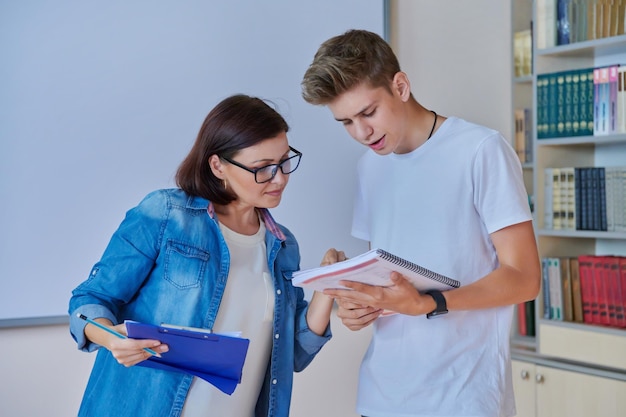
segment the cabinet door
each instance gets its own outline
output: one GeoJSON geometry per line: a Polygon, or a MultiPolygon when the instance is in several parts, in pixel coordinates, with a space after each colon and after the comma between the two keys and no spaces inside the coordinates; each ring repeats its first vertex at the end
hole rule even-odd
{"type": "Polygon", "coordinates": [[[512,371],[513,383],[517,413],[516,417],[535,417],[536,413],[535,382],[535,365],[532,363],[513,360],[512,363],[512,371]]]}
{"type": "Polygon", "coordinates": [[[537,417],[587,417],[591,416],[614,417],[623,417],[626,409],[626,382],[605,378],[540,366],[536,366],[535,370],[537,410],[537,417]]]}

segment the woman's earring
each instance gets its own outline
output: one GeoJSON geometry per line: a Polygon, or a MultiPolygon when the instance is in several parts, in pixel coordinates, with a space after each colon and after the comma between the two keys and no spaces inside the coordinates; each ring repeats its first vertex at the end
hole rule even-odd
{"type": "Polygon", "coordinates": [[[223,182],[223,187],[226,191],[228,188],[227,183],[225,179],[221,181],[223,182]]]}

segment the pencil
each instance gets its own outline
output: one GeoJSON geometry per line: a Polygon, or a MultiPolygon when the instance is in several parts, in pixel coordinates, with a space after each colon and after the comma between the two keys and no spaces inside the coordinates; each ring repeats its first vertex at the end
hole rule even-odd
{"type": "MultiPolygon", "coordinates": [[[[128,337],[120,333],[115,331],[108,327],[98,322],[91,319],[80,313],[77,313],[77,317],[88,322],[89,323],[111,334],[112,334],[121,339],[127,339],[128,337]]],[[[152,355],[160,358],[162,356],[155,351],[149,348],[144,348],[142,349],[152,355]]]]}

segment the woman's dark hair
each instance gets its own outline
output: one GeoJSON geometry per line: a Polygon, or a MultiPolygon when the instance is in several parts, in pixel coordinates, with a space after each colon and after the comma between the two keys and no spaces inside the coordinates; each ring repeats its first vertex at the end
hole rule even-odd
{"type": "Polygon", "coordinates": [[[215,154],[221,157],[232,158],[242,149],[252,146],[264,140],[269,139],[289,130],[289,126],[281,115],[264,101],[258,98],[240,94],[226,98],[214,107],[205,118],[192,149],[179,167],[176,174],[176,184],[188,194],[205,198],[217,204],[225,205],[233,201],[237,198],[233,193],[224,188],[222,181],[214,175],[209,165],[209,157],[215,154]]]}

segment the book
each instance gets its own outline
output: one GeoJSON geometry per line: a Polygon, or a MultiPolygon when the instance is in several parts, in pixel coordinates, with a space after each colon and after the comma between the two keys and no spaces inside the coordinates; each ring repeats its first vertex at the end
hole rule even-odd
{"type": "Polygon", "coordinates": [[[125,320],[128,336],[137,339],[153,339],[158,340],[168,345],[169,351],[161,354],[161,358],[153,356],[135,365],[151,368],[170,371],[187,373],[199,377],[212,384],[226,394],[232,394],[241,380],[242,372],[249,344],[249,339],[213,333],[207,330],[193,330],[165,325],[155,325],[125,320]]]}
{"type": "Polygon", "coordinates": [[[579,265],[579,261],[577,257],[570,257],[570,269],[571,283],[572,297],[573,317],[573,321],[581,323],[583,322],[583,311],[582,302],[581,287],[579,265]]]}
{"type": "Polygon", "coordinates": [[[392,283],[390,276],[393,271],[401,273],[418,291],[439,290],[447,290],[460,287],[460,282],[395,255],[382,249],[372,249],[355,257],[329,265],[294,272],[292,281],[293,285],[317,291],[337,288],[345,290],[345,286],[340,285],[339,281],[344,280],[354,281],[377,286],[388,286],[392,283]]]}
{"type": "Polygon", "coordinates": [[[542,274],[542,290],[541,288],[542,297],[541,298],[543,303],[542,307],[543,317],[545,319],[550,319],[551,315],[551,309],[550,298],[551,300],[549,281],[549,274],[550,258],[545,257],[541,259],[542,274]]]}
{"type": "Polygon", "coordinates": [[[556,23],[557,19],[557,0],[537,0],[536,5],[537,49],[553,48],[556,45],[557,31],[556,23]]]}
{"type": "Polygon", "coordinates": [[[553,217],[552,224],[552,229],[557,230],[564,229],[562,227],[564,219],[561,218],[562,211],[561,207],[564,202],[562,202],[561,183],[561,168],[552,168],[552,213],[553,217]]]}
{"type": "Polygon", "coordinates": [[[535,300],[531,300],[524,303],[525,311],[526,335],[532,337],[536,336],[535,310],[535,300]]]}
{"type": "Polygon", "coordinates": [[[583,323],[592,324],[595,322],[594,315],[594,309],[597,316],[597,304],[595,292],[595,287],[593,283],[592,267],[593,263],[593,256],[589,255],[581,255],[578,257],[579,263],[579,268],[583,314],[583,323]]]}
{"type": "Polygon", "coordinates": [[[557,45],[565,45],[570,43],[570,22],[571,16],[569,11],[570,9],[570,0],[557,0],[557,45]]]}
{"type": "Polygon", "coordinates": [[[594,95],[594,88],[593,67],[588,67],[590,68],[581,69],[579,73],[579,101],[580,133],[581,136],[593,135],[594,129],[594,108],[595,104],[594,95]]]}
{"type": "Polygon", "coordinates": [[[599,67],[594,69],[594,128],[593,135],[605,135],[609,134],[610,118],[610,95],[609,72],[609,67],[599,67]]]}
{"type": "Polygon", "coordinates": [[[516,307],[517,319],[517,327],[518,325],[517,331],[520,336],[528,336],[526,309],[525,303],[518,303],[516,307]]]}
{"type": "Polygon", "coordinates": [[[532,58],[531,29],[527,29],[525,30],[514,32],[513,46],[514,56],[514,63],[515,77],[523,77],[531,75],[532,58]]]}
{"type": "Polygon", "coordinates": [[[618,77],[617,108],[617,133],[626,133],[626,66],[620,66],[618,69],[618,77]]]}
{"type": "Polygon", "coordinates": [[[544,228],[549,230],[554,228],[554,224],[553,203],[554,199],[553,190],[553,168],[545,168],[544,173],[544,228]]]}
{"type": "Polygon", "coordinates": [[[592,309],[592,314],[594,314],[595,323],[599,324],[608,325],[610,324],[609,304],[610,304],[608,282],[608,274],[605,274],[604,263],[604,258],[601,256],[593,256],[593,262],[592,267],[596,298],[597,302],[597,313],[592,309]]]}
{"type": "Polygon", "coordinates": [[[620,299],[622,306],[622,310],[624,314],[621,323],[621,327],[626,328],[626,256],[619,256],[619,272],[620,292],[619,297],[620,295],[620,299]]]}
{"type": "Polygon", "coordinates": [[[561,277],[560,257],[552,257],[547,259],[549,260],[548,275],[550,298],[550,320],[563,321],[563,301],[561,277]]]}
{"type": "Polygon", "coordinates": [[[608,134],[615,134],[619,132],[618,123],[618,91],[619,87],[618,82],[618,71],[621,65],[612,65],[608,67],[609,98],[609,104],[608,117],[609,121],[608,134]]]}
{"type": "Polygon", "coordinates": [[[565,257],[561,257],[559,260],[560,268],[561,289],[562,303],[562,321],[574,322],[573,302],[572,293],[572,279],[570,266],[571,266],[569,258],[565,257]]]}

